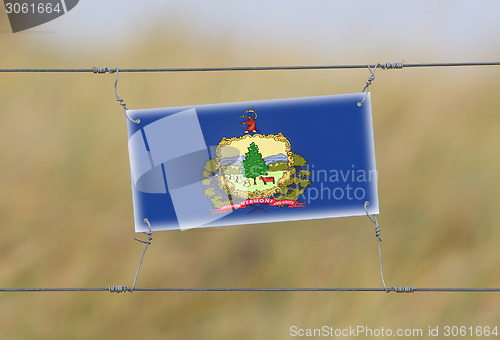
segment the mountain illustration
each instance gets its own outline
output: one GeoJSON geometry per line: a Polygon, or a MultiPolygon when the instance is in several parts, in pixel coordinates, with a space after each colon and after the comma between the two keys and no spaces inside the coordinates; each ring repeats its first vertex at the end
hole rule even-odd
{"type": "Polygon", "coordinates": [[[221,161],[221,166],[234,165],[241,165],[244,160],[245,160],[245,156],[235,156],[233,157],[222,158],[221,161]]]}
{"type": "Polygon", "coordinates": [[[286,155],[279,153],[281,154],[269,156],[264,158],[266,165],[280,161],[281,162],[288,162],[288,158],[286,155]]]}
{"type": "MultiPolygon", "coordinates": [[[[233,156],[235,157],[222,158],[221,161],[221,166],[234,165],[241,165],[244,160],[245,160],[245,156],[233,156]]],[[[268,165],[279,161],[284,162],[288,162],[288,158],[286,155],[279,153],[281,154],[275,155],[274,155],[263,158],[267,166],[268,165]]]]}

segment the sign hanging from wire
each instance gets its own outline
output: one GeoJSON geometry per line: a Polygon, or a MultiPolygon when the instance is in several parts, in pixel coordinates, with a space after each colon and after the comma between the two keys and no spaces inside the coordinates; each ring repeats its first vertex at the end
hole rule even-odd
{"type": "Polygon", "coordinates": [[[370,214],[378,214],[377,184],[370,99],[368,93],[208,105],[185,107],[127,111],[129,144],[135,223],[137,232],[146,232],[145,217],[150,221],[153,231],[311,219],[347,216],[365,215],[364,203],[370,200],[370,214]]]}

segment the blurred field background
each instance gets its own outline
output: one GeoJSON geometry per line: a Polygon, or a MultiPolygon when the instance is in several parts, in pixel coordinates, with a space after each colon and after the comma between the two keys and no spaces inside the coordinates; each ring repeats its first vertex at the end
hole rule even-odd
{"type": "MultiPolygon", "coordinates": [[[[143,246],[133,240],[134,234],[125,118],[113,95],[114,75],[72,74],[5,74],[0,74],[0,226],[0,287],[106,287],[110,285],[131,285],[143,246]]],[[[498,208],[500,204],[499,159],[500,132],[499,67],[469,68],[379,70],[371,90],[382,227],[384,271],[387,286],[446,287],[500,287],[498,208]]],[[[290,326],[313,328],[328,325],[340,328],[362,325],[374,328],[423,328],[440,325],[497,326],[500,320],[499,293],[417,293],[404,295],[375,293],[157,293],[110,294],[104,293],[0,293],[0,339],[287,339],[290,326]]],[[[377,246],[372,223],[365,217],[346,218],[155,233],[140,272],[137,287],[380,287],[377,246]]],[[[81,48],[64,53],[38,42],[42,34],[11,35],[5,16],[0,15],[0,67],[158,67],[364,63],[399,61],[400,55],[381,49],[346,60],[331,58],[319,48],[313,52],[290,44],[289,48],[268,48],[248,53],[223,40],[195,43],[196,32],[184,28],[179,22],[159,23],[134,43],[101,49],[81,48]]],[[[324,95],[360,92],[369,74],[367,70],[337,71],[291,71],[160,74],[120,74],[119,93],[131,109],[324,95]]],[[[405,58],[405,62],[468,61],[455,54],[453,60],[433,60],[425,52],[405,58]]],[[[499,53],[490,52],[480,61],[499,60],[499,53]]]]}

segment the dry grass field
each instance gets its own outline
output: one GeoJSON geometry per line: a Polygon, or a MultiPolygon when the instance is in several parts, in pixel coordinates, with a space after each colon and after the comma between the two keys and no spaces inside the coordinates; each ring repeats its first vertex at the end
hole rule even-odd
{"type": "MultiPolygon", "coordinates": [[[[113,75],[75,74],[2,74],[0,83],[0,287],[101,287],[131,284],[144,245],[133,240],[134,234],[125,118],[113,95],[113,75]]],[[[378,70],[371,90],[380,201],[385,280],[391,286],[442,287],[500,287],[498,208],[500,204],[500,133],[499,68],[482,68],[378,70]]],[[[147,293],[118,294],[102,293],[0,293],[0,339],[287,339],[290,327],[345,327],[361,325],[376,328],[423,328],[440,325],[498,325],[500,294],[477,293],[416,293],[412,294],[358,293],[147,293]]],[[[346,218],[156,233],[145,258],[137,285],[141,287],[380,287],[377,247],[372,224],[366,217],[346,218]]],[[[367,70],[339,71],[249,72],[169,74],[121,74],[118,91],[132,109],[360,92],[369,74],[367,70]]],[[[90,52],[64,56],[36,42],[36,34],[14,39],[8,34],[0,34],[0,67],[200,66],[293,64],[308,63],[306,52],[269,50],[250,62],[226,45],[204,45],[195,57],[188,39],[172,38],[155,45],[154,37],[136,45],[94,54],[90,52]]]]}

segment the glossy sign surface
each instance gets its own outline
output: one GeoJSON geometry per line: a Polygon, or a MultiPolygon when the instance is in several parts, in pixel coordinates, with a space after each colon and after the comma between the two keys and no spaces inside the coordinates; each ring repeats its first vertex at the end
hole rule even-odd
{"type": "Polygon", "coordinates": [[[153,230],[169,230],[350,216],[365,215],[364,204],[368,201],[370,214],[378,214],[377,175],[376,171],[370,97],[369,93],[362,106],[357,105],[366,95],[354,94],[168,108],[127,111],[131,119],[141,119],[139,124],[128,122],[128,138],[136,232],[147,231],[146,218],[150,221],[153,230]]]}

